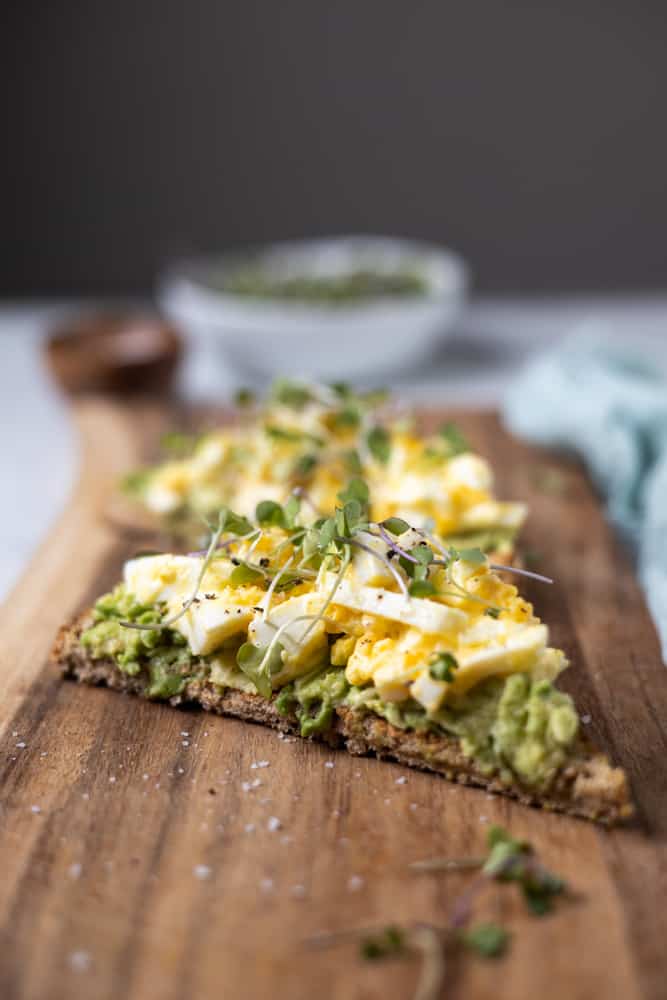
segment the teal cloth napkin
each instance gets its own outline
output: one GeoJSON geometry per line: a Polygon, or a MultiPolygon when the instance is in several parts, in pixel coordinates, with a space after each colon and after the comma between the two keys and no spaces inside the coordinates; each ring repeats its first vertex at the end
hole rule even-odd
{"type": "Polygon", "coordinates": [[[667,664],[667,379],[649,358],[639,359],[627,349],[611,346],[602,334],[576,333],[552,350],[531,361],[512,384],[503,404],[503,418],[510,431],[540,445],[564,448],[582,457],[598,489],[604,495],[609,518],[636,547],[639,575],[662,642],[663,658],[667,664]]]}

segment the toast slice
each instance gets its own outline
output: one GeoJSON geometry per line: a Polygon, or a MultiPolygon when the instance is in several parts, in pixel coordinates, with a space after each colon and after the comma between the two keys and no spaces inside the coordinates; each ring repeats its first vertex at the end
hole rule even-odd
{"type": "MultiPolygon", "coordinates": [[[[489,775],[461,751],[460,741],[443,733],[439,734],[405,731],[374,715],[338,705],[332,727],[305,738],[319,740],[355,755],[372,755],[436,774],[463,785],[471,785],[516,799],[523,804],[568,814],[608,826],[616,825],[633,815],[626,776],[622,769],[612,766],[607,757],[582,738],[578,742],[572,755],[547,792],[542,793],[516,779],[508,784],[496,774],[489,775]]],[[[231,688],[222,688],[206,680],[198,679],[187,683],[181,692],[167,699],[171,706],[196,705],[210,712],[268,726],[296,736],[300,735],[300,722],[294,710],[285,714],[276,707],[277,694],[268,698],[231,688]]],[[[123,673],[112,658],[92,659],[80,643],[81,633],[92,625],[93,617],[90,610],[72,624],[61,628],[52,653],[53,663],[63,676],[85,684],[103,685],[120,692],[147,697],[150,681],[146,669],[133,677],[123,673]]]]}
{"type": "Polygon", "coordinates": [[[53,659],[63,675],[178,705],[185,702],[344,747],[353,754],[372,753],[531,803],[610,825],[632,814],[627,777],[585,740],[573,699],[555,687],[558,676],[569,665],[563,652],[548,645],[549,630],[506,576],[509,568],[494,565],[481,550],[448,548],[434,536],[394,515],[379,523],[372,518],[367,484],[352,479],[332,517],[301,521],[301,501],[293,496],[284,507],[272,499],[258,503],[255,521],[223,508],[205,553],[141,555],[126,562],[122,582],[57,638],[53,659]]]}

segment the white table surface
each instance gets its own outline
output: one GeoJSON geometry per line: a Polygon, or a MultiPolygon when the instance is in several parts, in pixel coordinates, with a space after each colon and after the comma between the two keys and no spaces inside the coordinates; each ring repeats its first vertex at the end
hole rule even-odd
{"type": "MultiPolygon", "coordinates": [[[[76,447],[65,406],[42,366],[39,345],[49,327],[67,311],[77,308],[74,303],[0,305],[0,453],[3,457],[2,488],[0,492],[0,599],[6,595],[65,502],[77,471],[76,447]]],[[[396,379],[394,387],[409,402],[488,406],[498,404],[515,371],[536,351],[543,350],[584,323],[599,323],[611,339],[634,346],[667,371],[667,295],[648,298],[565,298],[557,300],[477,300],[470,305],[458,324],[457,332],[427,364],[396,379]]],[[[204,370],[196,353],[189,355],[182,376],[183,393],[191,399],[201,395],[211,384],[209,369],[204,370]]],[[[214,376],[222,397],[239,383],[233,372],[222,367],[214,376]]]]}

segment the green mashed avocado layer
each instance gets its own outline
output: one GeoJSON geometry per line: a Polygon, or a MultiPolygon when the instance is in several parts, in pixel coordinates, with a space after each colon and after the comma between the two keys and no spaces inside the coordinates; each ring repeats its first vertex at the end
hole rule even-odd
{"type": "MultiPolygon", "coordinates": [[[[578,717],[571,698],[548,682],[522,674],[488,679],[431,717],[416,701],[384,702],[372,685],[353,687],[346,681],[344,667],[327,665],[285,685],[276,695],[276,708],[285,715],[295,712],[304,738],[328,730],[332,724],[336,706],[344,705],[358,711],[375,713],[399,729],[445,733],[459,738],[463,752],[475,760],[485,773],[496,773],[507,782],[518,776],[527,786],[547,787],[566,759],[578,736],[578,717]]],[[[81,642],[93,659],[113,658],[121,671],[133,676],[145,671],[149,679],[146,696],[165,700],[181,693],[190,680],[205,679],[222,689],[229,687],[253,693],[254,685],[235,665],[235,653],[226,649],[207,657],[193,657],[181,635],[169,628],[129,629],[120,624],[123,620],[145,625],[159,625],[161,609],[140,604],[120,585],[96,603],[93,625],[82,634],[81,642]]]]}

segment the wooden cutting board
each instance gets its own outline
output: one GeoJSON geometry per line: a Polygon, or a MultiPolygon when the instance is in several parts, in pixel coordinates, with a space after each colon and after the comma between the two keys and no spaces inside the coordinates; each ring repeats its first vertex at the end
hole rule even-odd
{"type": "Polygon", "coordinates": [[[1,612],[3,694],[0,709],[0,996],[5,1000],[181,1000],[256,998],[406,998],[412,996],[419,970],[416,959],[363,964],[350,940],[320,951],[306,942],[317,931],[415,921],[443,924],[468,875],[413,875],[406,866],[418,858],[479,854],[491,822],[533,842],[550,865],[567,879],[577,896],[543,919],[528,916],[511,888],[492,889],[477,911],[480,918],[500,919],[514,932],[510,954],[494,963],[468,957],[450,968],[446,996],[508,1000],[666,997],[667,993],[667,679],[655,633],[627,558],[611,535],[586,477],[574,463],[553,459],[508,437],[492,414],[456,415],[473,444],[494,463],[501,496],[526,499],[532,508],[523,547],[541,553],[540,568],[558,583],[525,589],[574,665],[563,683],[574,693],[593,737],[629,772],[639,815],[631,827],[610,834],[578,820],[543,813],[395,765],[351,757],[308,743],[281,741],[272,730],[195,712],[180,711],[59,680],[46,663],[56,628],[114,582],[124,558],[139,546],[139,539],[119,536],[101,516],[119,474],[152,456],[159,434],[184,416],[150,401],[124,408],[99,398],[75,404],[82,445],[81,477],[71,500],[1,612]]]}

